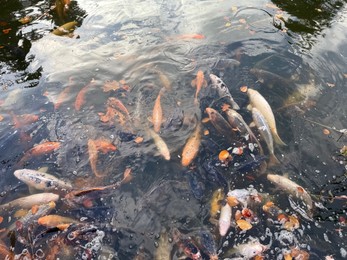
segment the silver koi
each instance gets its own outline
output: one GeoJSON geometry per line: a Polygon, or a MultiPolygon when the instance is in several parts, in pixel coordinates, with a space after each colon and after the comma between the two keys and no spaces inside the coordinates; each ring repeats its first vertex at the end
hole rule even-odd
{"type": "Polygon", "coordinates": [[[274,155],[273,138],[268,124],[267,121],[263,115],[257,108],[253,107],[252,110],[252,118],[260,133],[260,134],[266,143],[270,154],[269,161],[269,166],[273,166],[274,165],[279,164],[279,162],[275,155],[274,155]]]}
{"type": "Polygon", "coordinates": [[[225,98],[227,99],[229,104],[231,105],[233,109],[238,110],[240,109],[239,105],[235,102],[227,86],[226,85],[220,78],[213,74],[211,74],[209,75],[212,82],[212,87],[217,90],[218,94],[220,97],[221,98],[225,98]]]}
{"type": "Polygon", "coordinates": [[[16,170],[14,173],[15,177],[20,180],[27,184],[29,186],[34,188],[38,190],[52,191],[57,190],[70,190],[72,189],[72,185],[66,181],[60,180],[54,176],[47,173],[42,172],[29,169],[19,169],[21,170],[16,170]]]}

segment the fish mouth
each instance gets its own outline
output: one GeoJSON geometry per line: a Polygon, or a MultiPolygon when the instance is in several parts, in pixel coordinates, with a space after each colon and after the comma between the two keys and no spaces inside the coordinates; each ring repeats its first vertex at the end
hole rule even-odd
{"type": "Polygon", "coordinates": [[[20,179],[20,177],[22,174],[22,170],[17,170],[14,172],[14,176],[19,179],[20,179]]]}

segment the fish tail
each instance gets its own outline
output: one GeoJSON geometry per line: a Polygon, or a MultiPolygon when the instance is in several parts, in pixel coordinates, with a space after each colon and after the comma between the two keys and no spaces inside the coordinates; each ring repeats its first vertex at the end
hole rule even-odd
{"type": "Polygon", "coordinates": [[[284,146],[287,146],[286,143],[285,144],[279,136],[276,130],[273,135],[273,138],[276,144],[284,146]]]}
{"type": "Polygon", "coordinates": [[[196,95],[194,99],[194,104],[197,105],[199,104],[199,101],[196,95]]]}
{"type": "Polygon", "coordinates": [[[268,165],[269,167],[279,165],[280,163],[280,162],[274,154],[272,154],[274,153],[270,154],[268,165]]]}
{"type": "Polygon", "coordinates": [[[232,101],[232,106],[234,110],[239,110],[240,108],[238,104],[234,101],[232,101]]]}

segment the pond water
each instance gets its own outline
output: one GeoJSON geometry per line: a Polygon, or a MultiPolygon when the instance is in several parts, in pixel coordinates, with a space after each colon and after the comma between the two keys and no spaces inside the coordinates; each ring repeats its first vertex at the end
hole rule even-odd
{"type": "Polygon", "coordinates": [[[346,141],[347,22],[346,1],[272,1],[171,1],[112,1],[106,0],[8,1],[4,0],[0,13],[0,158],[1,164],[0,193],[0,254],[2,259],[97,259],[341,259],[347,258],[346,231],[346,186],[347,182],[346,141]],[[269,162],[269,151],[259,129],[253,127],[246,88],[257,90],[270,105],[275,116],[278,134],[287,145],[274,145],[274,153],[280,162],[272,166],[269,162]],[[227,97],[218,95],[213,86],[209,74],[214,74],[223,80],[234,99],[246,124],[250,124],[263,149],[251,138],[240,138],[239,129],[208,118],[207,107],[211,107],[226,119],[227,97]],[[39,179],[31,176],[28,185],[14,176],[15,171],[23,168],[46,172],[65,182],[71,183],[72,187],[49,190],[51,183],[38,190],[39,179]],[[10,201],[43,192],[51,192],[60,195],[53,206],[31,199],[31,203],[10,201]],[[193,139],[192,150],[197,142],[198,154],[186,164],[182,163],[182,154],[187,142],[193,139]],[[227,192],[240,189],[248,193],[248,203],[235,205],[227,192]],[[282,186],[277,182],[270,182],[269,174],[276,174],[292,180],[282,186]],[[221,235],[220,219],[232,220],[225,235],[221,235]],[[56,220],[44,225],[41,216],[54,214],[56,220]],[[231,154],[227,162],[220,160],[220,152],[226,150],[231,154]],[[211,212],[211,203],[222,211],[211,212]],[[232,218],[226,213],[230,203],[232,218]],[[219,190],[221,195],[218,201],[214,199],[219,190]]]}

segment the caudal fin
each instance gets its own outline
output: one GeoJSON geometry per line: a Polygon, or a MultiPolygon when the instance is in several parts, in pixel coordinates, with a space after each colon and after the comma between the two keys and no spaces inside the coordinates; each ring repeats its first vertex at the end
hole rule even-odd
{"type": "Polygon", "coordinates": [[[273,134],[273,138],[276,144],[284,146],[287,146],[286,143],[285,144],[279,136],[277,132],[276,132],[274,133],[273,134]]]}
{"type": "Polygon", "coordinates": [[[270,167],[275,166],[280,164],[280,162],[274,154],[270,154],[268,165],[270,167]]]}

